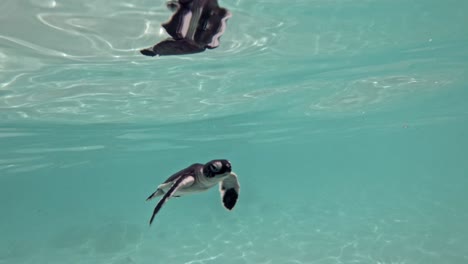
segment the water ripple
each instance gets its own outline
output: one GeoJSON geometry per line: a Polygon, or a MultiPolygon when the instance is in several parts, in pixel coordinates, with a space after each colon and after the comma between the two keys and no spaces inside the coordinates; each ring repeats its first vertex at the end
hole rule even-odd
{"type": "Polygon", "coordinates": [[[103,149],[105,147],[100,145],[95,145],[97,146],[78,146],[74,147],[54,148],[48,148],[24,149],[18,150],[17,153],[30,154],[34,154],[52,152],[81,152],[86,151],[103,149]]]}
{"type": "MultiPolygon", "coordinates": [[[[5,120],[100,123],[105,122],[173,122],[198,120],[266,110],[286,111],[292,115],[324,115],[375,110],[413,94],[434,93],[462,82],[466,66],[465,61],[454,61],[449,58],[463,58],[464,40],[457,32],[462,26],[455,26],[448,31],[443,29],[423,13],[416,15],[410,10],[385,15],[389,8],[399,8],[370,0],[360,2],[340,0],[285,3],[278,0],[221,2],[233,13],[219,48],[199,54],[153,58],[143,56],[137,51],[167,37],[161,26],[171,13],[163,3],[156,4],[145,1],[92,2],[87,0],[79,2],[5,0],[3,5],[6,15],[0,19],[0,119],[5,120]],[[404,25],[394,26],[395,21],[413,21],[416,28],[409,28],[404,25]],[[360,16],[365,11],[369,16],[360,16]]],[[[419,7],[415,1],[409,7],[419,7]]],[[[460,18],[454,15],[450,21],[460,18]]]]}

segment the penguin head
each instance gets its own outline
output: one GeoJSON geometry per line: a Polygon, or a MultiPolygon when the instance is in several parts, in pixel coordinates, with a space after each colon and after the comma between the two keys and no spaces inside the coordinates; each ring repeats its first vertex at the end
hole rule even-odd
{"type": "Polygon", "coordinates": [[[231,165],[229,161],[224,159],[220,159],[218,160],[214,160],[210,161],[204,165],[203,169],[203,173],[204,173],[206,177],[213,178],[217,176],[222,176],[226,174],[231,173],[232,169],[231,165]]]}

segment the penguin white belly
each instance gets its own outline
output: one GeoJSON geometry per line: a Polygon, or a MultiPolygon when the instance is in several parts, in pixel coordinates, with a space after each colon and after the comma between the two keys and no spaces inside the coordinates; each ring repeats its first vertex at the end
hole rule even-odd
{"type": "MultiPolygon", "coordinates": [[[[198,193],[206,191],[211,188],[218,183],[216,182],[208,184],[202,184],[199,182],[195,181],[193,185],[178,189],[174,195],[175,196],[184,196],[190,194],[198,193]]],[[[172,183],[168,183],[158,187],[164,192],[160,194],[167,193],[172,186],[172,183]]]]}
{"type": "Polygon", "coordinates": [[[198,193],[206,191],[214,186],[220,182],[218,180],[214,181],[202,181],[198,180],[201,178],[197,178],[193,184],[192,185],[185,188],[183,188],[179,189],[175,195],[179,195],[180,196],[190,194],[198,193]]]}

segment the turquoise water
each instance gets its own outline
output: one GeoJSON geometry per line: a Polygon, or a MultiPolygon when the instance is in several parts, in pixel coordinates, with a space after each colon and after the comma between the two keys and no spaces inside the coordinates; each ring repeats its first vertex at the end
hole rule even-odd
{"type": "Polygon", "coordinates": [[[0,263],[166,263],[196,264],[219,263],[294,263],[455,264],[468,263],[468,105],[468,28],[468,1],[396,0],[375,0],[221,1],[220,5],[229,9],[233,15],[217,49],[193,55],[152,58],[140,55],[138,51],[166,37],[159,27],[171,15],[162,1],[100,1],[1,0],[0,28],[0,263]],[[217,189],[196,195],[170,200],[157,216],[151,227],[148,222],[156,202],[145,202],[146,197],[172,173],[195,162],[204,162],[215,158],[229,158],[241,182],[240,199],[232,213],[223,209],[217,189]]]}

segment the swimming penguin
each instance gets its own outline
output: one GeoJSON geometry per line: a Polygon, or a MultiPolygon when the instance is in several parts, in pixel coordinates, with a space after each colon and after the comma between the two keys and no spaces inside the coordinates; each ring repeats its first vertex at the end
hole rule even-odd
{"type": "Polygon", "coordinates": [[[147,56],[178,55],[197,53],[203,52],[206,49],[213,49],[219,46],[220,42],[220,38],[224,33],[228,19],[231,17],[231,13],[226,9],[219,6],[217,0],[171,0],[166,3],[168,9],[174,12],[170,20],[161,25],[171,37],[164,40],[151,47],[140,50],[140,53],[147,56]]]}
{"type": "Polygon", "coordinates": [[[163,196],[156,206],[149,223],[153,222],[155,216],[165,203],[172,197],[179,197],[190,194],[206,191],[219,183],[219,189],[223,206],[229,210],[233,209],[238,199],[240,189],[240,185],[236,174],[232,172],[230,161],[223,159],[218,160],[212,160],[205,164],[196,163],[191,165],[188,167],[177,172],[171,176],[163,183],[158,186],[156,191],[149,196],[146,200],[147,201],[159,196],[163,196]]]}

